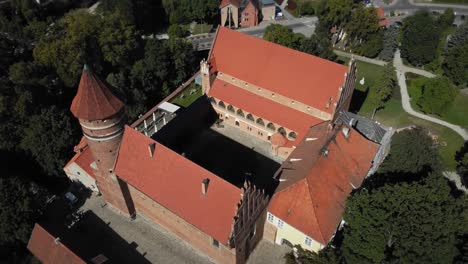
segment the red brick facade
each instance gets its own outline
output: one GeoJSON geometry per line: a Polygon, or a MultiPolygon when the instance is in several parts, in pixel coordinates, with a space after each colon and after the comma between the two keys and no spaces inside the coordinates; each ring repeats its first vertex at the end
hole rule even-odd
{"type": "Polygon", "coordinates": [[[253,1],[249,1],[248,5],[245,7],[241,14],[241,23],[240,21],[241,27],[243,27],[244,28],[256,26],[258,25],[258,10],[252,2],[253,1]]]}

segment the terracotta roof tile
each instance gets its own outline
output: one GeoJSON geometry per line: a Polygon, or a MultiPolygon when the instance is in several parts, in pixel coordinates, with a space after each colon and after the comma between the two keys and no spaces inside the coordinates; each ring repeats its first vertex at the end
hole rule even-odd
{"type": "Polygon", "coordinates": [[[127,126],[124,133],[116,164],[115,171],[118,177],[150,197],[155,201],[207,234],[224,244],[227,244],[236,210],[236,206],[242,196],[240,189],[159,143],[127,126]],[[202,196],[201,189],[202,179],[210,178],[207,194],[202,196]],[[154,158],[149,157],[148,145],[155,143],[154,158]]]}
{"type": "Polygon", "coordinates": [[[296,141],[289,141],[293,144],[297,146],[310,127],[323,121],[312,116],[288,107],[265,98],[254,94],[216,78],[210,90],[209,95],[225,102],[226,105],[231,104],[236,107],[242,109],[246,112],[273,122],[296,132],[297,136],[296,141]]]}
{"type": "MultiPolygon", "coordinates": [[[[325,246],[333,236],[341,220],[346,200],[353,188],[361,185],[371,166],[372,161],[380,145],[366,139],[355,130],[351,130],[349,138],[345,138],[339,129],[335,130],[336,136],[326,147],[328,151],[327,156],[319,155],[312,168],[305,174],[303,179],[274,194],[269,207],[270,212],[325,246]]],[[[314,146],[314,153],[321,151],[322,147],[314,146]]]]}
{"type": "Polygon", "coordinates": [[[73,264],[83,264],[87,263],[79,257],[68,248],[60,242],[55,242],[56,238],[49,233],[43,228],[39,224],[35,224],[35,226],[33,230],[27,247],[35,257],[39,259],[42,263],[47,264],[62,264],[66,263],[73,264]]]}
{"type": "Polygon", "coordinates": [[[222,27],[218,31],[211,54],[216,60],[216,66],[218,71],[225,73],[247,82],[311,106],[328,113],[333,113],[333,108],[326,109],[326,105],[330,97],[336,102],[340,87],[344,83],[347,67],[321,58],[297,51],[251,36],[222,27]]]}
{"type": "Polygon", "coordinates": [[[239,0],[221,0],[221,2],[219,6],[221,8],[222,8],[228,5],[229,4],[231,4],[237,7],[241,7],[240,6],[239,0]]]}
{"type": "Polygon", "coordinates": [[[80,119],[91,120],[102,120],[118,113],[125,105],[114,95],[112,93],[105,83],[101,80],[89,69],[85,65],[81,78],[77,93],[73,101],[70,109],[74,116],[80,119]]]}

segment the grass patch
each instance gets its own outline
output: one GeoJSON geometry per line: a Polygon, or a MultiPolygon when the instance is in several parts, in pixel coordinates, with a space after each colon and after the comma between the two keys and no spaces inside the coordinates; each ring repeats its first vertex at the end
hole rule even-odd
{"type": "Polygon", "coordinates": [[[212,25],[208,24],[196,24],[193,29],[193,30],[192,34],[196,35],[197,34],[209,33],[211,31],[212,27],[212,25]]]}
{"type": "MultiPolygon", "coordinates": [[[[458,134],[450,129],[409,115],[402,109],[401,98],[398,88],[391,99],[385,104],[384,108],[377,111],[373,118],[387,127],[399,128],[414,125],[426,128],[432,133],[436,135],[439,146],[438,150],[443,164],[448,170],[454,170],[456,166],[454,158],[455,153],[463,145],[464,141],[458,134]]],[[[383,67],[376,65],[358,61],[357,66],[358,71],[357,76],[356,90],[360,92],[367,92],[366,98],[362,98],[364,100],[358,112],[360,115],[371,118],[374,109],[374,105],[372,101],[372,97],[379,84],[380,77],[383,73],[383,67]],[[365,78],[365,86],[358,83],[363,77],[365,78]]],[[[453,105],[462,105],[466,107],[465,112],[468,107],[468,96],[463,96],[462,99],[453,105]]],[[[341,60],[347,63],[349,60],[348,58],[340,57],[341,60]]],[[[415,94],[418,92],[412,89],[411,93],[415,94]]],[[[408,76],[416,80],[416,76],[408,76]]],[[[463,112],[458,116],[462,119],[463,112]]],[[[456,112],[461,110],[452,110],[456,112]]]]}
{"type": "Polygon", "coordinates": [[[188,86],[180,93],[175,97],[170,102],[186,108],[187,107],[189,106],[197,99],[202,96],[202,91],[201,86],[197,84],[194,82],[188,86]]]}
{"type": "MultiPolygon", "coordinates": [[[[439,116],[433,116],[453,124],[468,128],[468,95],[459,92],[458,94],[448,108],[439,116]]],[[[415,110],[420,111],[419,107],[416,103],[421,95],[421,87],[425,77],[420,77],[408,80],[407,79],[408,93],[411,98],[410,104],[415,110]]]]}

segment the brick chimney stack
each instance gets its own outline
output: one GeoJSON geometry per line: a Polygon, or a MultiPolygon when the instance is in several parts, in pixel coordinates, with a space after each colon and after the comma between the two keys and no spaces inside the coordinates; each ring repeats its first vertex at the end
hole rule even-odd
{"type": "Polygon", "coordinates": [[[131,200],[126,183],[120,180],[113,171],[123,134],[125,122],[124,115],[124,104],[115,96],[111,92],[107,84],[100,80],[85,64],[82,74],[77,93],[73,101],[70,109],[73,114],[79,121],[88,145],[91,151],[97,167],[96,176],[96,180],[99,190],[106,201],[123,214],[130,217],[135,215],[135,211],[134,206],[131,200]]]}
{"type": "Polygon", "coordinates": [[[210,180],[208,178],[204,178],[206,179],[203,179],[202,184],[202,194],[205,195],[206,195],[208,188],[208,187],[210,180]]]}

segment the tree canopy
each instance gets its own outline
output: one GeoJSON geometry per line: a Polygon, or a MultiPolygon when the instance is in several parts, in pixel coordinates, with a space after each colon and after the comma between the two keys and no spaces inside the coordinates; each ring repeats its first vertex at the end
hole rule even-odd
{"type": "Polygon", "coordinates": [[[450,49],[448,50],[443,67],[445,73],[455,84],[464,86],[468,85],[468,39],[463,42],[457,43],[450,49]]]}
{"type": "Polygon", "coordinates": [[[449,186],[440,173],[434,173],[421,182],[390,184],[374,190],[363,189],[349,198],[346,204],[344,218],[346,222],[343,245],[343,253],[347,263],[374,263],[389,262],[410,263],[451,263],[458,254],[457,245],[457,236],[468,231],[468,201],[465,196],[456,199],[451,195],[449,186]]]}
{"type": "Polygon", "coordinates": [[[432,139],[428,136],[427,131],[416,127],[415,129],[405,130],[396,134],[392,137],[391,150],[385,160],[379,168],[379,172],[383,173],[396,172],[397,174],[402,174],[409,173],[413,174],[430,171],[439,167],[438,153],[433,143],[432,139]]]}
{"type": "Polygon", "coordinates": [[[437,56],[437,49],[441,35],[441,28],[438,24],[436,19],[426,11],[422,11],[418,11],[415,15],[405,18],[403,22],[401,48],[401,53],[402,57],[408,60],[412,65],[420,66],[428,63],[434,60],[437,56]]]}
{"type": "Polygon", "coordinates": [[[435,78],[431,78],[425,79],[422,83],[421,91],[421,95],[418,100],[417,104],[423,112],[432,114],[436,114],[441,115],[444,111],[450,104],[455,98],[458,92],[456,88],[452,84],[448,78],[442,77],[435,78]]]}

